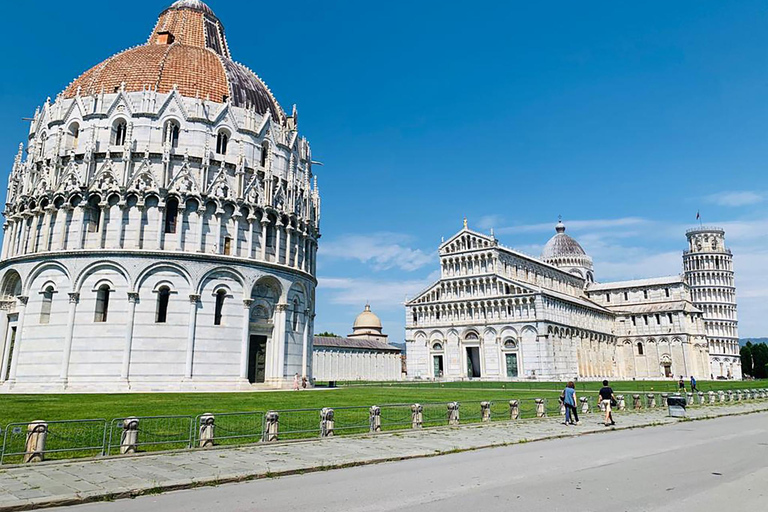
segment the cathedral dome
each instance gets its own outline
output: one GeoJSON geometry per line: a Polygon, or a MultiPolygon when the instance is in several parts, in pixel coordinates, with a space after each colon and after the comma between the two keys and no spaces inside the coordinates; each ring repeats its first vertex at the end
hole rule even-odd
{"type": "Polygon", "coordinates": [[[357,316],[353,326],[353,331],[357,332],[365,330],[376,330],[380,332],[382,331],[382,325],[378,316],[371,311],[370,305],[366,304],[364,311],[357,316]]]}
{"type": "Polygon", "coordinates": [[[200,98],[220,103],[231,102],[234,106],[252,109],[261,114],[269,113],[274,121],[285,123],[286,115],[266,85],[252,70],[232,60],[222,24],[208,6],[200,0],[178,0],[161,13],[153,31],[146,43],[114,55],[82,74],[67,87],[63,94],[66,99],[78,95],[91,95],[116,92],[121,89],[130,92],[154,90],[160,93],[168,93],[175,87],[183,96],[200,98]]]}
{"type": "Polygon", "coordinates": [[[565,233],[565,226],[560,220],[556,226],[556,234],[545,245],[540,258],[546,261],[555,258],[574,256],[585,256],[586,253],[577,241],[565,233]]]}

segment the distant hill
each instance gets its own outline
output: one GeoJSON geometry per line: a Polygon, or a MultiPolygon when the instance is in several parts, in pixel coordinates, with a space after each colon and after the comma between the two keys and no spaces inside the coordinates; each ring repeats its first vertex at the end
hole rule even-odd
{"type": "Polygon", "coordinates": [[[740,346],[745,346],[748,341],[750,341],[754,344],[759,343],[764,343],[768,344],[768,337],[762,337],[758,338],[740,338],[739,341],[740,346]]]}

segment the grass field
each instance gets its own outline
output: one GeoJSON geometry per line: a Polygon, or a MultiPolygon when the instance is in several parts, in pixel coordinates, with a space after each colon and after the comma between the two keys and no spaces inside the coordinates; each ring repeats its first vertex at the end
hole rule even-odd
{"type": "MultiPolygon", "coordinates": [[[[475,382],[417,383],[360,383],[333,389],[320,388],[309,391],[286,391],[247,393],[164,393],[140,394],[0,395],[0,426],[13,422],[25,422],[40,419],[50,421],[57,420],[95,418],[112,419],[130,416],[179,415],[195,415],[205,413],[277,410],[308,408],[379,405],[401,403],[423,403],[457,401],[474,402],[483,400],[502,401],[531,398],[557,398],[564,384],[553,382],[519,382],[511,383],[475,382]]],[[[669,392],[677,390],[674,381],[625,381],[611,383],[616,393],[647,392],[669,392]]],[[[698,388],[702,391],[725,389],[768,388],[768,381],[701,381],[698,388]]],[[[600,382],[579,382],[576,389],[582,393],[596,394],[600,382]]]]}

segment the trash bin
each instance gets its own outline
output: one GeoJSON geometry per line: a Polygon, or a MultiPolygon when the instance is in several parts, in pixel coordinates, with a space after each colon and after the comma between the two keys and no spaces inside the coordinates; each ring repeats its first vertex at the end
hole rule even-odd
{"type": "Polygon", "coordinates": [[[667,398],[668,408],[670,417],[686,417],[686,401],[685,397],[678,395],[672,395],[667,398]]]}
{"type": "Polygon", "coordinates": [[[336,386],[336,381],[329,381],[328,383],[328,387],[331,388],[335,388],[336,386]]]}

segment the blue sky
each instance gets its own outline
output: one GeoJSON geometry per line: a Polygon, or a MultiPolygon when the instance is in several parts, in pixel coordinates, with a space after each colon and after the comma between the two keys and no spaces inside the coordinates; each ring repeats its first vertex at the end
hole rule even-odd
{"type": "MultiPolygon", "coordinates": [[[[598,281],[678,274],[685,229],[694,226],[697,209],[706,223],[723,226],[735,255],[741,336],[768,336],[768,279],[763,265],[768,261],[768,7],[761,1],[559,2],[290,2],[240,2],[210,0],[209,4],[224,22],[233,56],[262,75],[286,110],[297,103],[301,130],[313,146],[323,203],[316,329],[348,334],[355,316],[369,299],[393,341],[403,340],[404,300],[432,282],[438,267],[436,251],[441,239],[458,231],[466,215],[472,228],[486,231],[493,227],[501,243],[536,255],[552,233],[558,214],[594,260],[598,281]]],[[[3,79],[0,83],[0,152],[6,179],[18,144],[26,136],[27,124],[21,121],[83,71],[117,51],[144,42],[165,2],[138,0],[125,4],[86,0],[73,4],[41,0],[5,5],[3,79]]]]}

